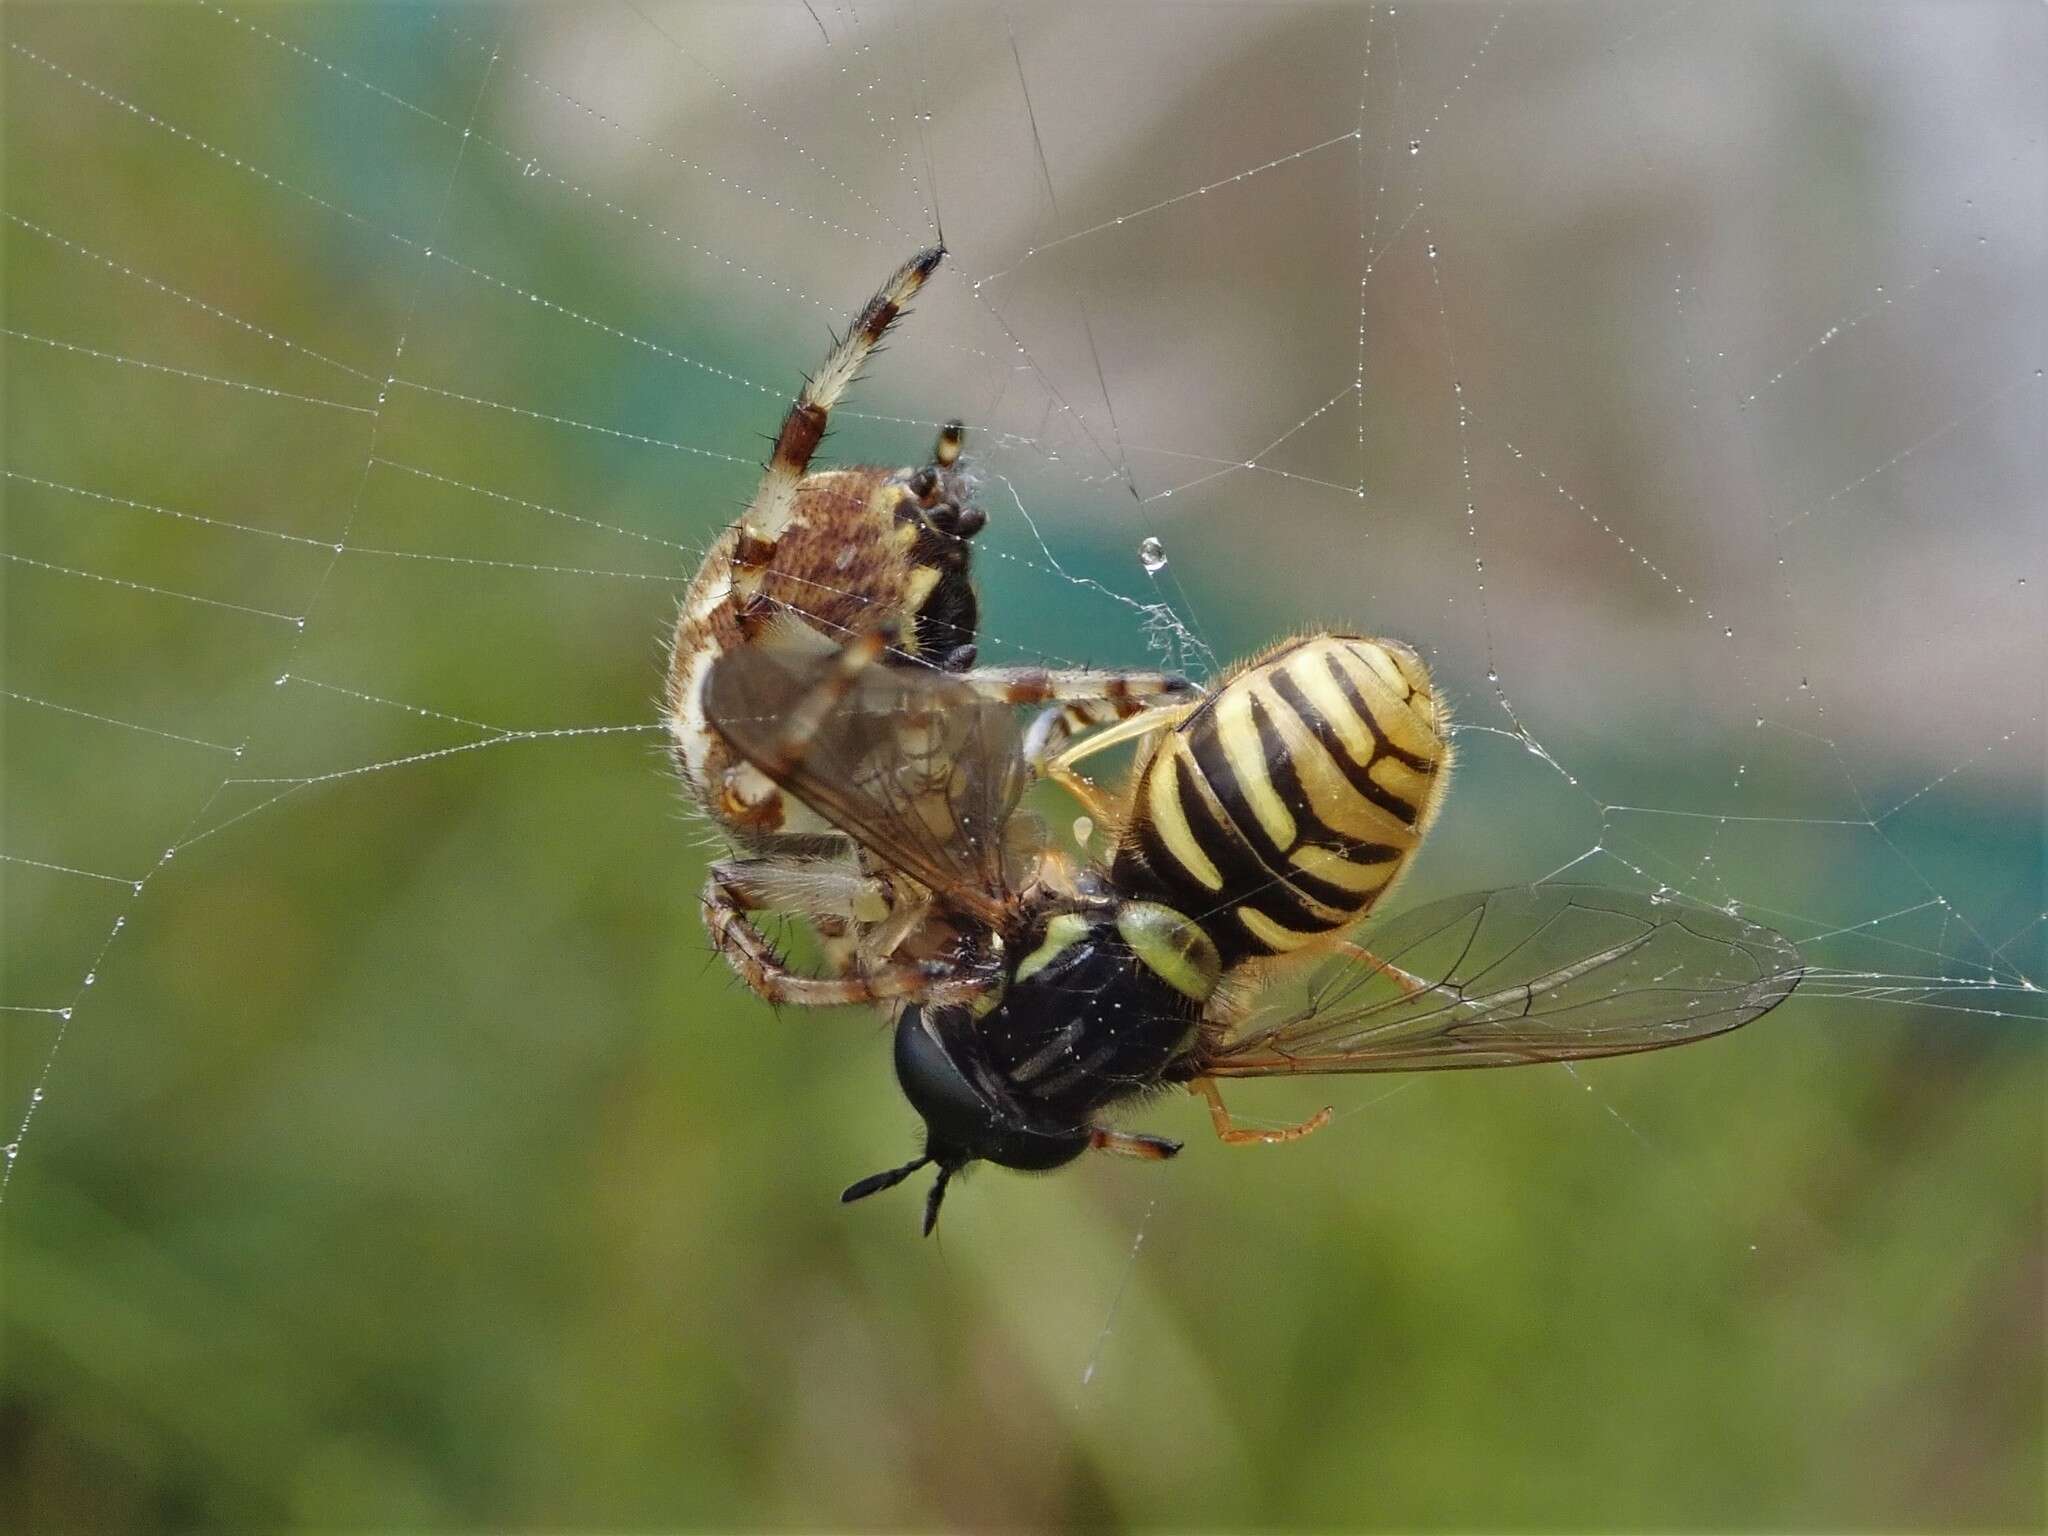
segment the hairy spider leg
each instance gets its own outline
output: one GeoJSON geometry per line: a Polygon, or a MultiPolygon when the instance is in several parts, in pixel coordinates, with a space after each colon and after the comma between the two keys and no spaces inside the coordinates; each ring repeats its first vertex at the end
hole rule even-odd
{"type": "MultiPolygon", "coordinates": [[[[943,258],[944,246],[932,246],[917,253],[900,267],[865,306],[843,339],[838,341],[816,374],[808,378],[784,417],[760,483],[740,520],[740,534],[733,558],[732,590],[743,612],[756,597],[795,504],[798,487],[825,432],[830,413],[873,350],[943,258]]],[[[959,454],[959,426],[951,423],[940,435],[937,454],[942,464],[953,462],[959,454]]]]}

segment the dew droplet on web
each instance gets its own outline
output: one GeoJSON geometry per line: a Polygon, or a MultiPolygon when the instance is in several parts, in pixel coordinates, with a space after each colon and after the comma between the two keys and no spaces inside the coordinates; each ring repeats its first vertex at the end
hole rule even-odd
{"type": "Polygon", "coordinates": [[[1139,557],[1141,565],[1148,574],[1155,574],[1167,565],[1168,558],[1161,540],[1152,536],[1147,536],[1139,545],[1139,557]]]}
{"type": "Polygon", "coordinates": [[[1408,151],[1412,157],[1420,154],[1423,145],[1419,139],[1411,139],[1408,144],[1408,151]]]}

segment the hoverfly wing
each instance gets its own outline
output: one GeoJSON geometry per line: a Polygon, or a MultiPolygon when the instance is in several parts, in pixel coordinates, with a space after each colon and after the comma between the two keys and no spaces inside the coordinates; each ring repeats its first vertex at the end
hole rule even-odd
{"type": "Polygon", "coordinates": [[[814,641],[787,640],[736,647],[713,664],[704,691],[705,716],[736,753],[887,864],[910,875],[951,905],[996,926],[1012,896],[1012,875],[1019,867],[1010,833],[1013,814],[1029,780],[1014,713],[1003,704],[983,699],[957,679],[924,666],[867,665],[848,677],[841,650],[805,628],[814,641]],[[838,693],[816,723],[793,730],[791,724],[838,693]]]}
{"type": "Polygon", "coordinates": [[[1461,895],[1428,905],[1367,930],[1370,953],[1356,948],[1311,975],[1306,1004],[1263,1017],[1256,1015],[1192,1064],[1206,1075],[1234,1076],[1415,1071],[1568,1061],[1660,1049],[1734,1030],[1789,997],[1804,972],[1799,953],[1783,936],[1718,909],[1596,886],[1542,884],[1461,895]]]}

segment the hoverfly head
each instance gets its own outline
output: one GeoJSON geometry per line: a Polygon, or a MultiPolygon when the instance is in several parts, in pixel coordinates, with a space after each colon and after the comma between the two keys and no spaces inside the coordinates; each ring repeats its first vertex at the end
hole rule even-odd
{"type": "Polygon", "coordinates": [[[1047,1126],[1031,1118],[974,1049],[971,1031],[940,1031],[938,1020],[919,1007],[906,1008],[897,1026],[894,1064],[903,1093],[925,1122],[926,1146],[922,1157],[858,1181],[842,1194],[842,1202],[851,1202],[891,1187],[927,1165],[936,1165],[939,1174],[927,1198],[924,1231],[932,1232],[949,1180],[967,1165],[980,1159],[1024,1170],[1046,1170],[1073,1160],[1091,1145],[1087,1126],[1047,1126]]]}

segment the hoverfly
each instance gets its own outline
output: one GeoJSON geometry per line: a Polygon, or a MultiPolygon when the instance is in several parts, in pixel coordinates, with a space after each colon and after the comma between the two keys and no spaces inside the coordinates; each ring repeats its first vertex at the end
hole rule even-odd
{"type": "Polygon", "coordinates": [[[841,1198],[856,1201],[933,1165],[923,1230],[932,1231],[949,1179],[975,1160],[1028,1171],[1057,1168],[1091,1149],[1156,1160],[1176,1154],[1178,1141],[1105,1126],[1104,1112],[1175,1084],[1206,1099],[1218,1136],[1230,1143],[1296,1140],[1328,1121],[1330,1109],[1284,1131],[1238,1128],[1217,1089],[1221,1078],[1426,1070],[1565,1061],[1658,1049],[1730,1031],[1784,1001],[1802,975],[1798,952],[1781,935],[1719,910],[1593,886],[1541,884],[1458,896],[1413,910],[1373,930],[1369,951],[1343,935],[1394,886],[1440,803],[1449,761],[1446,721],[1419,656],[1395,642],[1323,632],[1293,640],[1234,668],[1206,698],[1147,711],[1081,739],[1037,766],[1118,831],[1108,861],[1075,865],[1018,805],[1033,776],[1012,711],[939,672],[873,666],[887,642],[874,633],[834,648],[800,638],[729,654],[710,671],[705,714],[733,750],[927,895],[952,947],[925,960],[893,999],[895,1074],[927,1130],[922,1156],[854,1183],[841,1198]],[[1103,798],[1073,764],[1117,741],[1145,738],[1123,805],[1103,798]],[[1270,982],[1321,955],[1301,1003],[1265,1002],[1270,982]]]}

